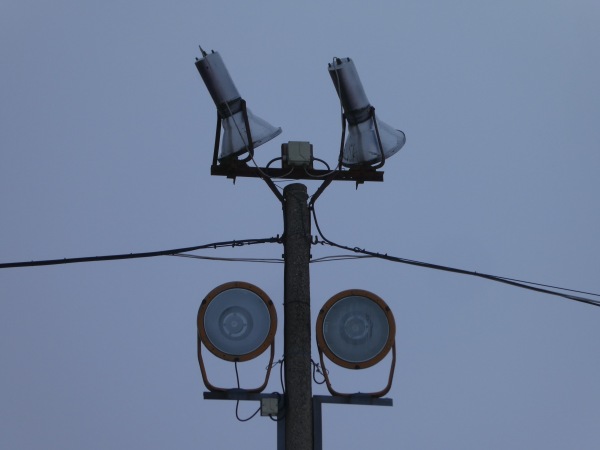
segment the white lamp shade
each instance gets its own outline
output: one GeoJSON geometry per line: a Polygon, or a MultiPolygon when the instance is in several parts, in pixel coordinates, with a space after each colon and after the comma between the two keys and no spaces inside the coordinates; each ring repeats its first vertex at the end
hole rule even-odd
{"type": "MultiPolygon", "coordinates": [[[[247,129],[244,121],[243,110],[222,119],[222,125],[224,132],[219,159],[240,155],[248,151],[247,129]]],[[[250,128],[254,149],[277,136],[282,132],[282,129],[271,125],[266,121],[255,115],[247,108],[248,121],[250,128]]]]}
{"type": "Polygon", "coordinates": [[[349,125],[347,138],[343,148],[342,164],[347,167],[371,166],[382,162],[382,154],[386,159],[396,153],[405,143],[405,136],[403,132],[395,129],[386,123],[376,118],[374,111],[367,97],[353,61],[349,58],[335,58],[328,68],[331,77],[343,107],[346,119],[349,125]],[[381,143],[380,147],[375,126],[375,120],[378,128],[381,143]]]}
{"type": "Polygon", "coordinates": [[[348,127],[348,135],[344,146],[342,164],[347,167],[368,166],[382,162],[382,155],[378,140],[374,122],[376,120],[384,156],[386,159],[398,152],[404,145],[406,140],[403,132],[395,129],[386,123],[374,117],[362,122],[348,127]]]}
{"type": "MultiPolygon", "coordinates": [[[[249,151],[249,144],[247,136],[247,128],[245,123],[242,103],[243,101],[219,53],[204,54],[202,59],[197,60],[195,64],[216,106],[224,132],[219,159],[240,155],[249,151]]],[[[253,149],[269,141],[281,133],[281,128],[274,127],[264,120],[252,114],[250,110],[246,109],[252,139],[253,149]]]]}

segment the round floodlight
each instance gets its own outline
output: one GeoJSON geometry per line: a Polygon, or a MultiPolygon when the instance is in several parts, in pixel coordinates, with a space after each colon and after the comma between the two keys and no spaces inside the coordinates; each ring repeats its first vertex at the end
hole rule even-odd
{"type": "Polygon", "coordinates": [[[273,340],[277,323],[274,305],[267,295],[259,287],[243,282],[230,282],[219,286],[211,291],[204,300],[199,309],[197,322],[200,339],[205,346],[217,357],[230,361],[246,361],[254,358],[264,352],[273,340]]]}
{"type": "Polygon", "coordinates": [[[362,290],[348,290],[339,293],[328,300],[320,312],[317,322],[317,342],[319,346],[330,360],[341,366],[353,369],[360,369],[370,367],[383,359],[389,351],[394,342],[395,336],[395,323],[391,310],[383,300],[375,294],[362,290]]]}

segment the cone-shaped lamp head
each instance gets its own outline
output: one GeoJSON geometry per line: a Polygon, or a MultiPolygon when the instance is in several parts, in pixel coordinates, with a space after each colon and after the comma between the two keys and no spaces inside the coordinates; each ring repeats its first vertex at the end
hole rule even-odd
{"type": "Polygon", "coordinates": [[[254,115],[248,110],[243,107],[243,101],[228,72],[218,52],[213,52],[209,54],[203,53],[203,58],[196,61],[196,66],[217,108],[224,132],[219,160],[230,157],[240,155],[249,151],[248,133],[252,139],[252,147],[255,148],[269,141],[281,133],[281,128],[274,127],[264,120],[254,115]],[[247,121],[249,129],[246,125],[245,115],[247,115],[247,121]]]}
{"type": "Polygon", "coordinates": [[[371,166],[382,162],[383,157],[387,159],[401,149],[406,140],[403,132],[395,129],[386,123],[376,118],[374,114],[374,109],[369,102],[353,62],[350,58],[336,58],[333,63],[330,63],[328,69],[344,110],[345,117],[348,122],[348,136],[344,145],[342,160],[342,164],[347,167],[371,166]]]}

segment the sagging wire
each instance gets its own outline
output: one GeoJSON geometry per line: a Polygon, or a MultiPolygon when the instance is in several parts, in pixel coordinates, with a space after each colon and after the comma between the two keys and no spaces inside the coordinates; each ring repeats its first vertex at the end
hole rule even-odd
{"type": "MultiPolygon", "coordinates": [[[[271,364],[271,369],[278,365],[280,366],[279,369],[280,385],[281,383],[282,394],[276,392],[272,392],[277,395],[278,399],[278,405],[281,404],[281,399],[285,394],[284,371],[284,367],[285,359],[283,356],[277,361],[271,364]]],[[[274,419],[273,415],[269,415],[270,419],[277,422],[281,421],[285,416],[285,415],[275,418],[274,419]]]]}
{"type": "MultiPolygon", "coordinates": [[[[313,204],[311,209],[315,225],[319,235],[323,241],[322,243],[345,250],[366,255],[377,258],[399,263],[453,273],[468,275],[505,284],[524,289],[555,296],[591,305],[600,307],[600,301],[578,296],[555,291],[544,288],[549,286],[544,284],[518,280],[511,278],[504,277],[456,268],[393,256],[370,251],[356,247],[352,247],[341,245],[329,240],[323,235],[318,222],[315,209],[313,204]]],[[[552,286],[553,289],[591,295],[600,297],[600,294],[565,288],[552,286]]]]}
{"type": "Polygon", "coordinates": [[[338,164],[335,169],[325,174],[319,175],[312,174],[308,171],[306,167],[303,167],[305,174],[310,177],[316,179],[321,179],[326,178],[335,174],[339,171],[340,166],[338,164]]]}
{"type": "MultiPolygon", "coordinates": [[[[346,260],[365,259],[374,258],[373,256],[365,255],[332,255],[323,257],[312,259],[308,262],[313,263],[330,262],[346,260]]],[[[315,243],[320,243],[319,241],[315,243]]]]}
{"type": "Polygon", "coordinates": [[[282,358],[275,362],[271,365],[271,369],[278,365],[280,365],[279,371],[280,381],[281,386],[283,394],[285,394],[284,373],[284,367],[285,359],[282,355],[282,358]]]}
{"type": "Polygon", "coordinates": [[[321,368],[320,364],[311,359],[311,364],[313,368],[312,372],[312,376],[313,380],[316,384],[322,385],[326,382],[325,375],[325,374],[321,368]],[[323,381],[318,381],[316,378],[316,373],[318,373],[323,377],[323,381]]]}
{"type": "Polygon", "coordinates": [[[275,162],[278,161],[280,161],[284,158],[282,157],[277,157],[275,158],[274,158],[267,163],[265,168],[269,169],[270,165],[275,162]]]}
{"type": "Polygon", "coordinates": [[[325,161],[319,158],[317,158],[313,156],[312,160],[314,161],[318,161],[325,165],[327,169],[327,170],[331,170],[329,164],[325,161]]]}
{"type": "MultiPolygon", "coordinates": [[[[237,400],[236,403],[236,410],[235,408],[236,419],[241,422],[246,422],[250,420],[256,416],[260,410],[260,406],[252,415],[247,418],[242,419],[239,415],[239,406],[240,400],[237,400]]],[[[235,371],[237,384],[237,388],[240,389],[239,371],[238,370],[237,361],[234,361],[235,371]]]]}
{"type": "MultiPolygon", "coordinates": [[[[278,410],[278,415],[279,416],[275,417],[271,414],[269,414],[269,418],[273,421],[275,422],[279,422],[285,419],[285,413],[281,415],[280,416],[279,412],[278,410]]],[[[277,395],[278,403],[278,405],[281,405],[282,399],[282,394],[281,394],[278,392],[273,392],[273,394],[277,395]]]]}
{"type": "MultiPolygon", "coordinates": [[[[287,177],[294,172],[295,168],[293,166],[288,172],[284,174],[277,177],[278,178],[285,178],[287,177]]],[[[283,159],[283,157],[278,157],[273,159],[268,162],[265,168],[268,169],[273,162],[278,161],[283,159]]],[[[271,177],[271,179],[274,178],[276,177],[271,177]]],[[[279,186],[278,187],[281,189],[279,186]]]]}
{"type": "Polygon", "coordinates": [[[330,172],[320,175],[316,175],[312,174],[308,171],[306,167],[304,167],[304,171],[306,175],[312,178],[319,179],[326,178],[335,174],[340,170],[341,166],[341,162],[338,162],[338,165],[334,168],[336,169],[331,170],[329,165],[323,160],[318,158],[313,157],[312,159],[320,162],[324,164],[330,172]]]}
{"type": "Polygon", "coordinates": [[[282,238],[278,235],[275,237],[260,239],[249,239],[218,242],[190,247],[178,248],[173,249],[149,252],[121,254],[87,257],[68,258],[47,260],[29,261],[6,263],[0,263],[0,269],[11,268],[41,266],[90,262],[131,259],[142,258],[147,258],[159,256],[173,256],[194,251],[208,249],[215,249],[223,247],[238,247],[246,245],[251,245],[267,243],[282,243],[282,238]]]}
{"type": "MultiPolygon", "coordinates": [[[[337,172],[340,166],[338,165],[332,172],[328,163],[320,158],[312,157],[312,161],[318,161],[325,165],[330,172],[321,175],[317,175],[311,174],[308,170],[306,166],[302,166],[303,169],[306,175],[312,178],[318,179],[325,178],[337,172]]],[[[266,167],[268,170],[271,164],[277,161],[282,161],[284,157],[276,157],[271,160],[267,163],[266,167]]],[[[278,178],[285,178],[294,172],[295,168],[296,167],[292,167],[290,171],[285,174],[278,176],[278,178]]]]}
{"type": "Polygon", "coordinates": [[[199,259],[216,261],[235,262],[265,263],[270,264],[280,264],[284,263],[284,259],[278,258],[233,258],[215,257],[195,255],[183,253],[181,254],[175,254],[170,256],[190,258],[193,259],[199,259]]]}

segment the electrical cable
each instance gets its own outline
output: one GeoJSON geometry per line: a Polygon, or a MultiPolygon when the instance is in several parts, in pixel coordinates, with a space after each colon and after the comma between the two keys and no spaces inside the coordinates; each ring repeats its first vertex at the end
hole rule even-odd
{"type": "MultiPolygon", "coordinates": [[[[235,412],[236,416],[236,419],[241,422],[246,422],[254,418],[261,408],[259,407],[252,415],[247,418],[243,419],[239,417],[239,406],[240,400],[236,400],[236,408],[235,412]]],[[[239,372],[238,373],[237,361],[234,361],[235,371],[237,384],[237,388],[240,389],[239,372]]]]}
{"type": "Polygon", "coordinates": [[[109,255],[89,257],[69,258],[45,260],[16,262],[8,263],[0,263],[0,269],[11,268],[41,266],[78,263],[128,259],[145,258],[160,256],[171,256],[182,253],[199,250],[212,248],[214,249],[222,247],[235,247],[249,245],[268,243],[281,243],[281,238],[279,236],[263,239],[250,239],[219,242],[189,247],[149,252],[109,255]]]}
{"type": "MultiPolygon", "coordinates": [[[[341,165],[339,164],[338,164],[335,169],[328,172],[326,174],[318,175],[311,174],[307,169],[306,167],[303,167],[305,174],[311,178],[317,179],[321,179],[326,178],[335,174],[340,170],[341,165]]],[[[316,160],[318,159],[316,158],[312,158],[316,160]]],[[[330,170],[329,166],[327,170],[330,170]]]]}
{"type": "Polygon", "coordinates": [[[269,169],[270,165],[276,161],[284,159],[281,157],[277,157],[275,158],[274,158],[267,163],[265,167],[267,169],[269,169]]]}
{"type": "Polygon", "coordinates": [[[325,161],[319,158],[313,157],[313,161],[318,161],[325,165],[327,169],[327,170],[331,170],[329,164],[325,161]]]}
{"type": "MultiPolygon", "coordinates": [[[[278,398],[278,405],[281,405],[282,396],[286,395],[285,394],[285,388],[283,372],[284,368],[284,357],[283,357],[277,361],[271,364],[271,369],[280,364],[279,373],[281,386],[282,390],[282,395],[278,392],[273,392],[273,394],[276,394],[278,398]]],[[[272,416],[274,415],[269,414],[269,418],[273,421],[278,422],[285,418],[285,413],[279,418],[281,410],[278,413],[277,419],[272,416]]]]}
{"type": "Polygon", "coordinates": [[[322,370],[321,369],[320,364],[316,363],[311,357],[311,363],[313,367],[312,374],[312,378],[315,383],[320,385],[325,383],[326,381],[325,376],[322,370]],[[318,373],[322,375],[323,376],[323,380],[319,382],[316,378],[316,373],[318,373]]]}
{"type": "MultiPolygon", "coordinates": [[[[282,258],[232,258],[218,257],[195,255],[184,253],[180,254],[174,254],[169,256],[182,257],[193,259],[197,259],[217,261],[232,262],[266,263],[267,264],[282,264],[286,261],[282,258]]],[[[363,255],[330,255],[312,259],[308,262],[311,263],[334,262],[336,261],[362,259],[374,258],[373,256],[363,255]]]]}
{"type": "MultiPolygon", "coordinates": [[[[268,416],[271,420],[275,422],[279,422],[285,419],[285,410],[283,414],[279,414],[281,413],[281,408],[278,407],[278,412],[277,417],[273,417],[272,413],[268,416]]],[[[281,406],[282,399],[282,395],[278,392],[273,392],[273,394],[277,395],[278,402],[278,406],[281,406]]]]}
{"type": "Polygon", "coordinates": [[[336,169],[331,170],[329,164],[325,161],[321,159],[313,157],[312,159],[320,162],[324,164],[329,172],[326,173],[321,175],[315,175],[310,173],[305,166],[303,168],[306,175],[312,178],[317,179],[322,179],[331,176],[340,171],[341,168],[341,164],[340,160],[335,168],[336,169]]]}
{"type": "MultiPolygon", "coordinates": [[[[291,167],[290,171],[282,175],[277,176],[277,178],[285,178],[287,177],[294,172],[295,168],[291,167]]],[[[278,157],[273,159],[268,162],[265,168],[268,169],[272,163],[279,160],[283,160],[283,157],[278,157]]],[[[257,169],[260,171],[260,169],[254,159],[252,159],[257,169]]],[[[279,186],[277,186],[276,182],[275,184],[278,188],[282,189],[284,189],[279,186]]],[[[272,179],[276,177],[270,177],[272,179]]],[[[261,173],[265,173],[263,172],[261,171],[261,173]]],[[[265,176],[267,176],[266,173],[265,176]]]]}
{"type": "MultiPolygon", "coordinates": [[[[524,281],[518,281],[514,279],[482,273],[446,266],[419,261],[396,257],[369,251],[358,247],[350,247],[338,244],[327,239],[323,234],[318,223],[314,204],[311,209],[316,228],[321,238],[325,244],[352,252],[358,253],[385,260],[437,270],[477,277],[505,284],[524,289],[556,296],[594,306],[600,306],[600,301],[546,289],[541,287],[546,285],[524,281]]],[[[557,287],[552,287],[555,289],[580,293],[584,293],[581,291],[557,287]]],[[[600,294],[590,293],[586,293],[590,295],[600,296],[600,294]]]]}
{"type": "Polygon", "coordinates": [[[517,279],[505,277],[499,277],[506,280],[538,286],[561,290],[571,292],[589,295],[596,296],[600,297],[600,294],[584,291],[567,288],[539,283],[533,282],[517,279]]]}
{"type": "Polygon", "coordinates": [[[194,259],[198,259],[218,261],[233,262],[244,262],[261,263],[280,264],[284,263],[284,259],[276,258],[234,258],[214,257],[195,255],[183,253],[184,254],[175,254],[169,256],[180,257],[184,257],[194,259]]]}
{"type": "Polygon", "coordinates": [[[373,256],[367,255],[333,255],[317,258],[311,259],[309,263],[331,262],[344,260],[363,259],[373,258],[373,256]]]}
{"type": "Polygon", "coordinates": [[[281,361],[280,359],[280,368],[279,372],[280,378],[280,382],[282,390],[283,395],[285,395],[285,391],[286,391],[285,385],[284,370],[285,358],[282,357],[281,361]]]}
{"type": "MultiPolygon", "coordinates": [[[[285,389],[283,373],[284,367],[284,358],[282,355],[282,358],[277,361],[273,363],[272,363],[270,367],[273,368],[278,365],[280,365],[279,376],[280,374],[280,381],[283,394],[285,394],[285,389]]],[[[269,367],[270,366],[267,366],[267,371],[269,367]]]]}
{"type": "Polygon", "coordinates": [[[238,399],[236,402],[236,419],[241,422],[246,422],[250,420],[256,416],[257,415],[261,408],[259,407],[252,415],[247,418],[240,418],[239,413],[239,405],[240,401],[238,399]]]}
{"type": "MultiPolygon", "coordinates": [[[[375,258],[437,270],[477,277],[525,289],[556,296],[600,307],[600,301],[550,290],[554,289],[569,292],[600,297],[600,294],[517,279],[488,274],[403,258],[373,252],[363,249],[341,245],[327,239],[321,231],[313,204],[311,209],[316,228],[323,242],[314,242],[328,245],[355,253],[359,253],[364,256],[340,255],[328,256],[311,260],[311,262],[322,262],[343,260],[348,259],[375,258]]],[[[249,239],[218,242],[196,246],[149,252],[107,255],[101,256],[71,258],[5,263],[0,263],[0,269],[27,267],[118,260],[146,258],[161,256],[178,256],[190,258],[242,262],[282,263],[281,259],[257,258],[219,258],[185,254],[187,252],[211,248],[232,247],[268,243],[282,243],[279,236],[262,239],[249,239]]]]}

